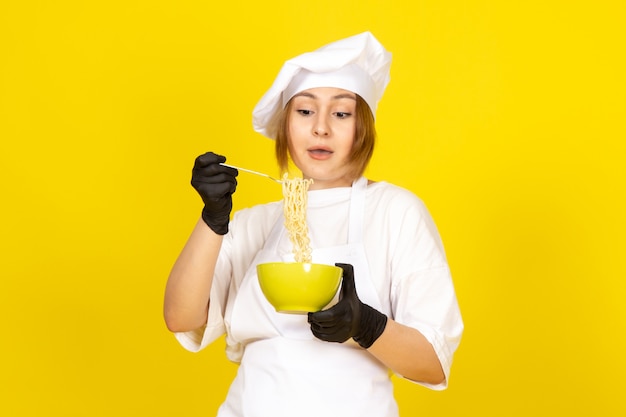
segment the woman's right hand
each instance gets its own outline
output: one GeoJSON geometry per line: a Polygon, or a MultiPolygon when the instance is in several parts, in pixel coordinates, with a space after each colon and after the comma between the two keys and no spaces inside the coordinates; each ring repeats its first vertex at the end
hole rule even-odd
{"type": "Polygon", "coordinates": [[[202,213],[202,220],[216,233],[224,236],[228,231],[228,226],[232,209],[232,194],[236,191],[237,182],[236,177],[239,173],[236,169],[224,166],[220,164],[226,161],[225,157],[212,152],[208,152],[196,158],[193,170],[191,183],[201,197],[204,203],[204,207],[202,213]]]}

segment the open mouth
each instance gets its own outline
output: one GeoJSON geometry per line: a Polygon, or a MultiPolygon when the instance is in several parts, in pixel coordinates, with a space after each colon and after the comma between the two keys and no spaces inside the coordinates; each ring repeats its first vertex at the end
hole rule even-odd
{"type": "Polygon", "coordinates": [[[332,154],[333,152],[330,150],[322,148],[315,148],[307,150],[309,153],[315,156],[328,156],[332,154]]]}

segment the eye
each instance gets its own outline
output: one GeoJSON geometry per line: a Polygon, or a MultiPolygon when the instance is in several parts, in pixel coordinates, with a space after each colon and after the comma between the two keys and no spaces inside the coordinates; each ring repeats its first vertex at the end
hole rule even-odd
{"type": "Polygon", "coordinates": [[[353,114],[346,112],[337,112],[336,111],[335,116],[340,119],[344,119],[349,117],[353,114]]]}
{"type": "Polygon", "coordinates": [[[311,115],[313,112],[313,111],[306,109],[300,109],[296,110],[300,115],[307,116],[311,115]]]}

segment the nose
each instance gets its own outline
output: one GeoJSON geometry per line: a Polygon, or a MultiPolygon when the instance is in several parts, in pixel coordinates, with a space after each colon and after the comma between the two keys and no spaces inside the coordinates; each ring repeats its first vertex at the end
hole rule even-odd
{"type": "Polygon", "coordinates": [[[330,127],[328,121],[325,117],[321,116],[316,119],[314,126],[313,124],[313,134],[316,136],[322,136],[324,137],[329,136],[330,132],[330,127]]]}

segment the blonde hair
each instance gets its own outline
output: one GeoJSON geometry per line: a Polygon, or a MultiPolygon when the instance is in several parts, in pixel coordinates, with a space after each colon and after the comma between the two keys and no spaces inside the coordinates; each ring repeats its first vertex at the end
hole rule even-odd
{"type": "MultiPolygon", "coordinates": [[[[356,179],[362,176],[373,154],[376,138],[376,134],[374,117],[369,106],[362,97],[356,94],[356,109],[355,113],[356,125],[354,141],[350,157],[349,156],[350,169],[349,174],[352,180],[356,179]]],[[[293,101],[291,99],[282,110],[277,111],[268,125],[268,131],[271,136],[275,138],[275,153],[281,174],[286,173],[288,169],[290,157],[288,147],[289,118],[288,116],[292,108],[293,101]]]]}

